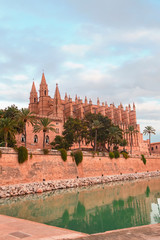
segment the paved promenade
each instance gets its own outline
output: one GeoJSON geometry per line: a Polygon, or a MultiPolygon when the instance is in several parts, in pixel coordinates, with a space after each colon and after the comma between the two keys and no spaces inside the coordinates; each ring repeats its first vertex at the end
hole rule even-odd
{"type": "Polygon", "coordinates": [[[65,229],[49,226],[42,224],[33,222],[26,220],[14,218],[6,216],[0,215],[0,240],[14,240],[18,239],[33,240],[55,240],[53,239],[62,240],[67,240],[71,239],[82,240],[160,240],[160,224],[151,225],[145,226],[126,229],[119,230],[96,234],[90,235],[85,234],[65,229]]]}

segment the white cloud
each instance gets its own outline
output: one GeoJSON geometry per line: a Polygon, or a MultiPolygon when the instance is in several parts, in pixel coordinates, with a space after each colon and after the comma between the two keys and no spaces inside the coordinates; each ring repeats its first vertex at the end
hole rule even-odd
{"type": "Polygon", "coordinates": [[[65,62],[64,65],[66,68],[71,69],[80,69],[84,68],[84,65],[79,63],[71,62],[65,62]]]}
{"type": "Polygon", "coordinates": [[[91,46],[86,45],[74,44],[70,44],[68,45],[64,45],[61,47],[62,51],[63,51],[69,54],[73,55],[77,55],[81,57],[85,56],[85,54],[89,51],[90,47],[91,46]]]}

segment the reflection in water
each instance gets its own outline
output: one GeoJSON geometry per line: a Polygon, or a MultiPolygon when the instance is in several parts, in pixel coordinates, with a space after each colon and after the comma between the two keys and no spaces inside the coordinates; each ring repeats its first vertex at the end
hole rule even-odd
{"type": "Polygon", "coordinates": [[[150,189],[149,186],[147,186],[145,194],[146,194],[146,197],[149,197],[150,193],[150,189]]]}
{"type": "Polygon", "coordinates": [[[24,197],[20,197],[8,199],[0,199],[0,213],[16,217],[44,223],[50,225],[66,228],[83,232],[90,233],[104,232],[105,231],[149,224],[154,223],[160,223],[160,178],[155,178],[153,179],[140,181],[106,185],[99,185],[91,187],[64,190],[36,195],[29,195],[24,197]]]}

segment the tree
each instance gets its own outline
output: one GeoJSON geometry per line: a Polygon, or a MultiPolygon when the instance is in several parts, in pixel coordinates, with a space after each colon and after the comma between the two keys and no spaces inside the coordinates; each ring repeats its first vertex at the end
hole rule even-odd
{"type": "Polygon", "coordinates": [[[9,134],[11,138],[15,138],[16,128],[15,130],[15,125],[16,125],[15,121],[9,118],[1,118],[0,121],[0,132],[3,136],[4,137],[5,147],[9,146],[8,145],[8,136],[9,134]]]}
{"type": "Polygon", "coordinates": [[[52,131],[52,132],[54,131],[55,132],[54,124],[50,124],[52,123],[52,120],[47,118],[41,118],[33,122],[33,124],[34,130],[32,130],[36,133],[42,131],[43,131],[43,148],[45,148],[45,138],[46,132],[52,131]]]}
{"type": "Polygon", "coordinates": [[[18,114],[19,122],[23,122],[24,124],[23,128],[24,128],[25,144],[25,148],[27,144],[27,136],[26,127],[27,123],[30,124],[28,123],[33,123],[33,121],[35,118],[32,114],[28,108],[22,108],[20,112],[18,114]]]}
{"type": "Polygon", "coordinates": [[[138,133],[138,130],[135,129],[133,125],[130,125],[126,131],[127,134],[129,134],[130,140],[130,152],[132,156],[132,152],[133,140],[133,135],[136,133],[138,133]]]}
{"type": "Polygon", "coordinates": [[[126,151],[125,148],[127,145],[128,144],[126,139],[124,139],[120,142],[120,146],[124,147],[123,148],[124,153],[126,151]]]}
{"type": "Polygon", "coordinates": [[[108,142],[109,130],[109,129],[111,125],[111,120],[107,117],[100,114],[101,113],[97,114],[87,113],[89,114],[85,115],[84,121],[87,127],[87,133],[85,137],[86,141],[87,144],[91,143],[91,145],[94,149],[98,149],[97,148],[105,150],[106,148],[106,142],[108,142]],[[96,147],[95,145],[96,142],[96,147]],[[97,142],[96,140],[97,138],[97,142]]]}
{"type": "Polygon", "coordinates": [[[146,126],[144,130],[143,131],[144,136],[145,135],[149,135],[149,150],[151,156],[151,134],[155,134],[154,135],[156,134],[156,130],[151,126],[146,126]]]}
{"type": "Polygon", "coordinates": [[[119,126],[112,125],[109,129],[108,144],[109,151],[110,151],[110,147],[111,147],[113,143],[114,145],[115,150],[119,149],[118,148],[117,145],[121,143],[123,135],[122,133],[122,129],[119,128],[119,126]]]}
{"type": "Polygon", "coordinates": [[[70,147],[74,144],[72,143],[78,143],[79,145],[79,150],[81,146],[82,145],[80,145],[83,139],[86,136],[87,128],[84,121],[80,119],[76,118],[69,117],[67,121],[65,122],[64,127],[63,135],[65,140],[69,147],[70,147]]]}
{"type": "Polygon", "coordinates": [[[94,120],[93,119],[92,128],[95,132],[95,136],[94,147],[94,151],[98,150],[97,149],[97,135],[98,129],[102,128],[103,126],[103,124],[98,120],[94,120]]]}

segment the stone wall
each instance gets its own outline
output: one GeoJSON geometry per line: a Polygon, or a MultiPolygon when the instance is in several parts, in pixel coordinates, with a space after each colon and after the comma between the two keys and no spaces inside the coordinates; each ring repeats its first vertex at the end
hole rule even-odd
{"type": "Polygon", "coordinates": [[[160,170],[160,157],[146,157],[148,163],[145,165],[142,163],[140,155],[135,157],[126,159],[122,158],[116,159],[111,160],[108,156],[104,156],[100,155],[94,157],[86,152],[85,151],[82,163],[77,167],[70,154],[68,151],[68,157],[65,163],[61,158],[60,153],[54,150],[50,151],[49,155],[44,155],[41,150],[32,151],[32,159],[29,152],[28,162],[27,160],[24,164],[19,164],[17,158],[17,154],[14,150],[7,148],[1,148],[2,154],[0,161],[0,186],[4,185],[42,181],[44,179],[47,181],[51,180],[66,179],[71,179],[86,177],[93,177],[105,175],[119,175],[121,174],[152,171],[160,170]]]}

